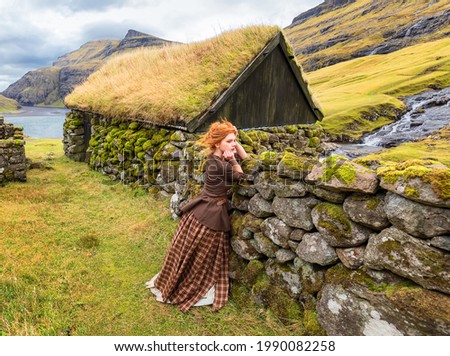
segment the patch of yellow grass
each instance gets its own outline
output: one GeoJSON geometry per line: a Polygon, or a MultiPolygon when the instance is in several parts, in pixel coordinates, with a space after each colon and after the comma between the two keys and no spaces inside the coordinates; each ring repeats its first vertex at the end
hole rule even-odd
{"type": "Polygon", "coordinates": [[[205,41],[181,45],[170,45],[160,49],[146,48],[140,49],[118,56],[107,63],[99,70],[91,75],[85,83],[74,90],[65,100],[67,107],[104,114],[109,117],[121,119],[128,117],[144,119],[154,123],[164,124],[180,122],[188,122],[204,111],[221,92],[226,89],[243,69],[274,36],[281,29],[277,27],[261,26],[254,26],[227,32],[205,41]]]}

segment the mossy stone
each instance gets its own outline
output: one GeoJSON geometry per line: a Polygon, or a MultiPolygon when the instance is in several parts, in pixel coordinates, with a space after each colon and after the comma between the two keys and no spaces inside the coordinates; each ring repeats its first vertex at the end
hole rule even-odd
{"type": "Polygon", "coordinates": [[[136,130],[140,128],[141,124],[137,122],[133,122],[131,123],[130,123],[128,127],[129,127],[130,130],[136,130]]]}
{"type": "Polygon", "coordinates": [[[278,163],[278,155],[276,152],[270,151],[265,151],[260,154],[259,157],[260,162],[265,166],[267,166],[274,165],[278,163]]]}
{"type": "Polygon", "coordinates": [[[323,174],[322,179],[326,182],[330,181],[331,179],[336,178],[347,185],[349,185],[355,181],[356,176],[357,172],[355,168],[347,158],[342,156],[337,155],[333,155],[326,158],[323,162],[326,168],[323,174]]]}
{"type": "MultiPolygon", "coordinates": [[[[386,162],[384,166],[377,169],[377,173],[383,182],[390,184],[395,184],[400,178],[407,184],[412,180],[418,178],[423,182],[429,184],[436,195],[443,200],[450,199],[450,168],[438,164],[438,162],[431,160],[409,160],[398,164],[386,162]]],[[[406,195],[412,198],[420,196],[420,192],[409,185],[405,191],[406,195]]]]}
{"type": "Polygon", "coordinates": [[[251,147],[253,147],[254,143],[252,139],[245,131],[241,130],[239,130],[238,133],[238,137],[240,142],[251,147]]]}
{"type": "Polygon", "coordinates": [[[243,272],[242,273],[242,283],[246,286],[250,288],[255,284],[258,279],[259,278],[265,273],[265,269],[264,265],[261,261],[257,260],[251,260],[247,265],[243,272]]]}
{"type": "Polygon", "coordinates": [[[319,204],[313,209],[318,212],[321,217],[318,221],[318,226],[325,229],[339,239],[347,239],[347,235],[351,233],[352,229],[350,221],[341,205],[324,202],[319,204]],[[332,220],[324,218],[324,216],[330,217],[332,220]]]}

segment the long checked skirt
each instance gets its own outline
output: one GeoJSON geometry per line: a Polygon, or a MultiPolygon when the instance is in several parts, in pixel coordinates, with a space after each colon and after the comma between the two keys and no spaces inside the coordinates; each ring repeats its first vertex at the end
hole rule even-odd
{"type": "Polygon", "coordinates": [[[207,292],[214,286],[214,300],[212,306],[212,311],[217,311],[225,305],[228,299],[229,278],[228,271],[229,242],[227,232],[213,230],[201,224],[191,212],[184,214],[180,222],[166,254],[162,268],[154,282],[154,286],[161,292],[162,300],[178,306],[182,312],[186,312],[200,301],[207,292]]]}

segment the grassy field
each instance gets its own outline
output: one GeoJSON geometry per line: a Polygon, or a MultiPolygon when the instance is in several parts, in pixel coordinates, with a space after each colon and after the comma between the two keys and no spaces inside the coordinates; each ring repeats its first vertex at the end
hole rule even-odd
{"type": "Polygon", "coordinates": [[[73,162],[63,157],[61,140],[34,140],[26,143],[27,157],[47,162],[53,169],[36,169],[28,171],[28,183],[10,183],[0,189],[0,335],[291,335],[299,333],[297,328],[284,326],[269,313],[248,301],[248,305],[240,305],[232,299],[219,313],[212,313],[209,307],[195,308],[183,315],[176,307],[156,302],[144,285],[160,268],[166,249],[177,225],[170,217],[167,201],[159,201],[140,190],[135,190],[114,182],[97,172],[90,171],[86,164],[73,162]]]}

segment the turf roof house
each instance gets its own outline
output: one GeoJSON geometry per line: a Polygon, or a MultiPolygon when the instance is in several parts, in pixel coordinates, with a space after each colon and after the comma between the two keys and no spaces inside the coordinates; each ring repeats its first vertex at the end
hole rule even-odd
{"type": "MultiPolygon", "coordinates": [[[[69,108],[102,115],[108,117],[141,122],[193,132],[204,132],[210,124],[222,117],[226,117],[240,129],[266,127],[297,124],[310,124],[322,119],[323,115],[313,100],[301,71],[293,55],[292,48],[278,27],[254,26],[224,33],[216,38],[193,44],[170,47],[156,52],[146,52],[152,59],[146,59],[148,64],[142,71],[136,70],[131,74],[137,78],[114,77],[114,71],[105,70],[94,74],[82,87],[77,89],[66,98],[66,104],[69,108]],[[137,89],[126,84],[146,76],[153,90],[164,92],[167,87],[177,87],[176,91],[168,91],[160,101],[143,89],[137,89]],[[185,60],[183,64],[177,63],[173,64],[169,61],[182,49],[185,60]],[[179,81],[179,75],[189,77],[185,83],[173,85],[172,81],[179,81]],[[101,83],[101,101],[90,94],[100,91],[96,83],[101,83]],[[186,68],[184,74],[176,70],[171,72],[170,65],[186,68]],[[127,93],[127,99],[120,93],[127,93]],[[133,94],[136,99],[130,98],[133,94]]],[[[123,59],[118,68],[127,67],[127,61],[138,61],[138,55],[123,59]]]]}

